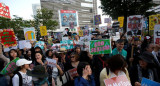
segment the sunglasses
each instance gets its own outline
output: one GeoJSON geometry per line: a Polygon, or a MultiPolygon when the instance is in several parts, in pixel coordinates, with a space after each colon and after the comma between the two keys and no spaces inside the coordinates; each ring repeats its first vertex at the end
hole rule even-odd
{"type": "Polygon", "coordinates": [[[71,58],[74,58],[76,56],[71,56],[71,58]]]}

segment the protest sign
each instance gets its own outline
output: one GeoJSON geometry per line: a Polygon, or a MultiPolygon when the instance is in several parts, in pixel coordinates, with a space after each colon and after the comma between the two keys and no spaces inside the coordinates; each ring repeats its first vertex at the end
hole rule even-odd
{"type": "Polygon", "coordinates": [[[12,47],[4,48],[4,52],[8,52],[12,49],[17,49],[19,47],[17,46],[10,46],[12,47]]]}
{"type": "Polygon", "coordinates": [[[40,26],[40,30],[41,36],[47,36],[47,30],[46,26],[40,26]]]}
{"type": "Polygon", "coordinates": [[[50,44],[54,43],[52,42],[52,38],[48,38],[48,44],[52,45],[50,44]]]}
{"type": "Polygon", "coordinates": [[[56,67],[56,65],[57,61],[53,59],[47,58],[46,57],[47,65],[52,67],[56,67]]]}
{"type": "Polygon", "coordinates": [[[116,40],[120,39],[120,33],[118,32],[117,31],[115,36],[113,36],[112,35],[113,41],[118,41],[116,40]]]}
{"type": "Polygon", "coordinates": [[[153,81],[150,80],[145,78],[142,78],[141,86],[160,86],[160,83],[153,81]]]}
{"type": "Polygon", "coordinates": [[[60,49],[61,45],[60,43],[55,43],[57,44],[53,44],[51,48],[52,50],[57,51],[60,49]]]}
{"type": "Polygon", "coordinates": [[[99,29],[102,33],[103,32],[107,31],[107,26],[100,26],[99,29]]]}
{"type": "Polygon", "coordinates": [[[20,59],[18,57],[16,58],[10,62],[5,66],[1,72],[1,74],[5,75],[8,74],[12,73],[17,69],[16,62],[20,59]]]}
{"type": "Polygon", "coordinates": [[[30,50],[31,46],[30,41],[25,40],[21,40],[20,42],[19,40],[19,49],[29,48],[30,50]]]}
{"type": "Polygon", "coordinates": [[[124,17],[118,17],[118,19],[121,29],[123,27],[124,21],[124,17]]]}
{"type": "Polygon", "coordinates": [[[143,17],[140,15],[135,15],[133,16],[129,16],[127,19],[127,36],[136,36],[141,35],[143,24],[143,17]]]}
{"type": "Polygon", "coordinates": [[[112,19],[110,18],[104,18],[104,23],[111,23],[112,19]]]}
{"type": "Polygon", "coordinates": [[[9,47],[18,45],[17,44],[17,43],[15,35],[13,30],[11,29],[2,29],[4,30],[0,29],[0,36],[2,45],[6,48],[9,47]]]}
{"type": "Polygon", "coordinates": [[[29,27],[31,28],[24,28],[24,32],[25,40],[29,40],[36,41],[35,31],[34,27],[29,27]]]}
{"type": "Polygon", "coordinates": [[[73,77],[78,76],[77,69],[78,68],[73,68],[75,69],[68,70],[68,72],[71,78],[75,78],[73,77]]]}
{"type": "Polygon", "coordinates": [[[44,44],[46,44],[42,41],[38,41],[35,45],[35,47],[41,47],[39,48],[44,49],[44,44]]]}
{"type": "Polygon", "coordinates": [[[95,15],[94,17],[95,25],[97,25],[101,24],[101,15],[95,15]]]}
{"type": "Polygon", "coordinates": [[[62,37],[62,41],[67,40],[68,40],[68,37],[62,37]]]}
{"type": "Polygon", "coordinates": [[[81,47],[84,51],[89,50],[89,46],[91,38],[91,36],[83,36],[85,37],[80,37],[80,39],[79,43],[81,47]]]}
{"type": "Polygon", "coordinates": [[[160,24],[160,14],[156,15],[153,15],[149,16],[149,30],[154,30],[154,26],[157,24],[160,24]]]}
{"type": "Polygon", "coordinates": [[[90,43],[90,53],[94,55],[99,54],[108,54],[112,52],[111,43],[110,39],[105,39],[107,40],[91,40],[90,43]]]}
{"type": "Polygon", "coordinates": [[[83,35],[83,30],[79,30],[79,36],[82,37],[83,35]]]}
{"type": "Polygon", "coordinates": [[[60,41],[61,47],[62,48],[69,49],[73,49],[74,48],[73,45],[73,40],[66,40],[64,41],[60,41]]]}
{"type": "Polygon", "coordinates": [[[114,77],[109,79],[106,79],[104,80],[105,86],[132,86],[130,82],[127,78],[127,77],[123,75],[123,76],[114,77]]]}
{"type": "Polygon", "coordinates": [[[160,44],[160,23],[159,25],[155,25],[154,30],[154,43],[156,44],[160,44]]]}

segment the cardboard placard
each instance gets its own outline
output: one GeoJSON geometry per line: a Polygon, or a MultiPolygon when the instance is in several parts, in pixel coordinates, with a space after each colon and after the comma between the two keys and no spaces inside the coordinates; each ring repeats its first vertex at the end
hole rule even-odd
{"type": "Polygon", "coordinates": [[[119,77],[115,77],[108,79],[106,79],[104,80],[105,86],[132,86],[130,82],[127,78],[126,76],[117,76],[119,77]]]}
{"type": "Polygon", "coordinates": [[[83,35],[83,30],[79,30],[79,36],[82,37],[83,35]]]}
{"type": "Polygon", "coordinates": [[[47,36],[47,30],[46,26],[40,26],[40,30],[41,36],[47,36]]]}
{"type": "Polygon", "coordinates": [[[103,40],[91,40],[90,43],[90,54],[96,55],[97,54],[108,54],[112,52],[111,43],[110,39],[107,39],[103,40]]]}
{"type": "Polygon", "coordinates": [[[159,25],[155,25],[154,30],[154,43],[156,44],[160,44],[160,23],[159,25]]]}
{"type": "Polygon", "coordinates": [[[61,47],[62,48],[69,49],[73,49],[74,48],[73,44],[73,40],[66,40],[64,41],[60,41],[61,47]]]}
{"type": "Polygon", "coordinates": [[[4,52],[8,52],[12,49],[17,49],[19,47],[17,46],[11,46],[13,47],[4,48],[4,52]]]}
{"type": "Polygon", "coordinates": [[[29,40],[36,41],[36,38],[35,31],[34,27],[29,27],[31,28],[24,28],[24,34],[25,40],[29,40]]]}
{"type": "Polygon", "coordinates": [[[78,76],[77,69],[78,68],[73,68],[75,69],[68,70],[68,72],[70,76],[70,77],[75,78],[73,77],[78,76]]]}
{"type": "Polygon", "coordinates": [[[41,47],[39,48],[44,49],[44,44],[46,44],[42,41],[38,41],[35,45],[35,47],[41,47]]]}
{"type": "Polygon", "coordinates": [[[21,40],[20,42],[19,40],[19,49],[29,48],[30,50],[31,46],[30,41],[25,40],[21,40]]]}
{"type": "Polygon", "coordinates": [[[122,28],[124,23],[124,17],[118,17],[118,20],[120,24],[121,29],[122,28]]]}
{"type": "Polygon", "coordinates": [[[17,44],[17,43],[15,35],[13,30],[11,29],[2,29],[4,30],[0,29],[0,36],[2,45],[6,48],[9,47],[18,45],[17,44]]]}
{"type": "Polygon", "coordinates": [[[142,78],[141,86],[160,86],[160,83],[153,81],[150,80],[145,78],[142,78]]]}
{"type": "Polygon", "coordinates": [[[56,65],[57,61],[53,59],[47,58],[46,57],[47,65],[52,67],[56,67],[56,65]]]}

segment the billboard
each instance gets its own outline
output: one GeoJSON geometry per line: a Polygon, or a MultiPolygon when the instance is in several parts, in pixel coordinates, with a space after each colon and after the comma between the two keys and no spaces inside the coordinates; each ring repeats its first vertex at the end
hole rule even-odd
{"type": "Polygon", "coordinates": [[[8,18],[11,18],[10,15],[9,7],[4,4],[5,3],[0,3],[0,16],[8,18]]]}
{"type": "Polygon", "coordinates": [[[77,12],[74,10],[60,10],[60,19],[61,27],[70,27],[71,22],[72,23],[74,27],[78,26],[77,12]]]}

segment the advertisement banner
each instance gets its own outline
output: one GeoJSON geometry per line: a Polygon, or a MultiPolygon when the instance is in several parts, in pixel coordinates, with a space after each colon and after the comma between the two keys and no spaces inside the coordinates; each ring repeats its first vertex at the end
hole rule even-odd
{"type": "Polygon", "coordinates": [[[160,44],[160,23],[159,25],[155,25],[154,30],[154,43],[156,44],[160,44]]]}
{"type": "Polygon", "coordinates": [[[122,28],[124,23],[124,17],[118,17],[118,20],[120,24],[121,29],[122,28]]]}
{"type": "Polygon", "coordinates": [[[47,36],[47,30],[46,26],[40,26],[40,30],[41,36],[47,36]]]}
{"type": "Polygon", "coordinates": [[[153,15],[149,16],[149,30],[154,30],[154,26],[157,24],[160,24],[160,14],[156,14],[158,15],[153,15]]]}
{"type": "Polygon", "coordinates": [[[101,24],[101,15],[95,15],[94,17],[95,25],[97,25],[101,24]]]}
{"type": "Polygon", "coordinates": [[[0,3],[0,16],[7,18],[11,18],[10,15],[9,7],[4,4],[5,3],[0,3]]]}
{"type": "Polygon", "coordinates": [[[90,43],[90,54],[96,55],[97,54],[108,54],[112,52],[111,43],[110,39],[105,39],[107,40],[91,40],[90,43]]]}
{"type": "Polygon", "coordinates": [[[61,22],[61,27],[70,27],[70,22],[74,23],[73,24],[73,26],[77,26],[77,20],[78,22],[77,18],[77,14],[75,10],[60,10],[61,22]]]}
{"type": "Polygon", "coordinates": [[[143,17],[140,15],[136,15],[132,16],[129,16],[127,19],[127,36],[137,36],[141,35],[142,30],[143,26],[143,17]]]}
{"type": "Polygon", "coordinates": [[[36,41],[35,31],[34,27],[29,27],[31,28],[24,28],[24,32],[25,40],[29,40],[36,41]]]}
{"type": "Polygon", "coordinates": [[[106,79],[104,80],[105,86],[132,86],[130,82],[127,78],[127,77],[123,75],[123,76],[114,77],[109,79],[106,79]]]}
{"type": "Polygon", "coordinates": [[[160,83],[153,81],[150,80],[145,78],[142,78],[141,85],[142,86],[160,86],[160,83]]]}
{"type": "Polygon", "coordinates": [[[0,29],[0,36],[2,45],[6,48],[9,47],[18,45],[17,44],[17,43],[15,35],[13,29],[0,29]]]}

